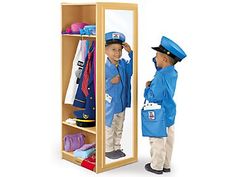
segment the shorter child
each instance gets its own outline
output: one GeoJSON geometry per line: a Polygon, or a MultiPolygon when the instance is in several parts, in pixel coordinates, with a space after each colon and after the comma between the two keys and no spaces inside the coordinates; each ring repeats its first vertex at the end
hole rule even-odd
{"type": "MultiPolygon", "coordinates": [[[[163,114],[166,125],[168,129],[168,137],[150,137],[151,153],[151,163],[145,164],[145,169],[150,172],[158,174],[162,174],[164,172],[170,172],[170,167],[174,136],[174,126],[176,111],[176,105],[173,98],[175,92],[177,77],[178,74],[174,67],[175,64],[187,56],[182,49],[178,45],[168,38],[163,36],[161,40],[161,44],[157,47],[152,47],[152,49],[156,50],[156,56],[153,61],[157,70],[152,81],[146,81],[146,88],[144,94],[145,99],[152,103],[156,103],[160,105],[164,108],[165,113],[163,114]]],[[[157,129],[156,131],[161,131],[157,129]]]]}

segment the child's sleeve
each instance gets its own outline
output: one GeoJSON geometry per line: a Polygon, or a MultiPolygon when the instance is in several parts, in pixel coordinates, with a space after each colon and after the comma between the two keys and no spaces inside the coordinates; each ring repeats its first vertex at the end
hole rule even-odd
{"type": "Polygon", "coordinates": [[[105,82],[106,86],[106,90],[110,90],[112,88],[113,84],[111,82],[112,78],[106,78],[105,82]]]}
{"type": "Polygon", "coordinates": [[[110,67],[106,65],[105,70],[105,84],[106,88],[105,86],[106,91],[109,91],[111,88],[112,90],[112,88],[114,84],[112,84],[111,80],[117,75],[119,74],[117,70],[118,69],[116,69],[112,67],[110,67]]]}
{"type": "Polygon", "coordinates": [[[150,102],[159,103],[163,102],[162,101],[165,96],[165,82],[163,76],[161,74],[157,74],[153,81],[151,83],[150,87],[145,88],[144,95],[145,99],[149,101],[150,102]]]}
{"type": "Polygon", "coordinates": [[[130,78],[132,76],[133,72],[133,51],[131,50],[128,55],[129,55],[130,59],[129,62],[125,62],[127,63],[126,66],[126,71],[130,78]]]}

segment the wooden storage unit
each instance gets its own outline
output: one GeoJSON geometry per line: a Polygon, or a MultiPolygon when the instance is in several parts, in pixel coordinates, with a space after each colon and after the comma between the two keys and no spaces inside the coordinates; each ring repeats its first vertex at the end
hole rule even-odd
{"type": "MultiPolygon", "coordinates": [[[[73,22],[87,22],[85,23],[96,25],[96,35],[82,35],[84,36],[73,34],[74,35],[62,34],[61,38],[62,46],[61,51],[62,49],[62,96],[61,102],[62,110],[62,120],[61,124],[62,128],[62,158],[78,165],[80,165],[83,159],[73,157],[73,152],[68,152],[64,151],[64,144],[63,139],[65,135],[70,134],[79,133],[83,133],[85,136],[86,143],[96,142],[96,167],[94,170],[96,173],[120,166],[123,164],[121,163],[107,167],[104,164],[104,127],[105,123],[104,118],[104,104],[101,102],[104,102],[105,89],[104,82],[104,33],[104,12],[103,5],[106,5],[110,3],[74,4],[62,3],[61,8],[62,15],[61,30],[65,31],[66,27],[70,26],[73,22]],[[80,109],[64,103],[65,97],[71,74],[72,65],[74,57],[79,40],[83,39],[87,39],[91,41],[96,41],[96,107],[96,127],[85,128],[79,127],[75,125],[71,125],[65,122],[66,119],[70,117],[74,117],[73,112],[76,110],[80,109]]],[[[136,156],[135,158],[125,164],[131,163],[138,160],[136,156]]],[[[118,3],[119,7],[125,6],[128,4],[118,3]]],[[[136,59],[137,57],[137,53],[135,53],[136,59]]],[[[136,69],[138,64],[135,64],[136,69]]],[[[135,78],[137,81],[137,74],[135,78]]],[[[135,156],[137,153],[135,150],[135,156]]],[[[116,3],[111,3],[114,5],[116,3]]]]}
{"type": "MultiPolygon", "coordinates": [[[[64,151],[63,137],[68,134],[81,133],[85,134],[85,143],[89,143],[96,142],[96,127],[92,127],[88,128],[79,127],[76,125],[71,125],[65,122],[66,118],[73,117],[73,112],[80,108],[73,107],[72,105],[64,104],[64,101],[71,74],[72,64],[76,50],[79,40],[83,39],[87,39],[91,41],[96,40],[96,36],[92,35],[91,36],[85,35],[81,36],[76,34],[70,35],[72,34],[63,34],[62,37],[62,158],[78,165],[80,165],[83,159],[74,157],[72,152],[68,152],[64,151]]],[[[96,24],[96,4],[62,4],[61,8],[62,12],[62,26],[61,28],[64,32],[66,28],[75,22],[85,22],[89,24],[96,24]]]]}

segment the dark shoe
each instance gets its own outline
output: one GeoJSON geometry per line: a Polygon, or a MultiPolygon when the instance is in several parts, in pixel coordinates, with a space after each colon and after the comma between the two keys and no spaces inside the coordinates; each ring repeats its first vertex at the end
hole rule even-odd
{"type": "Polygon", "coordinates": [[[120,156],[116,151],[113,151],[109,152],[105,152],[105,156],[111,159],[116,159],[120,158],[120,156]]]}
{"type": "Polygon", "coordinates": [[[169,168],[163,168],[163,172],[170,172],[172,170],[169,168]]]}
{"type": "Polygon", "coordinates": [[[161,170],[155,170],[151,168],[150,163],[149,163],[145,165],[145,169],[150,172],[157,174],[163,174],[163,171],[161,170]]]}
{"type": "Polygon", "coordinates": [[[119,150],[116,150],[116,153],[121,157],[125,157],[126,155],[121,149],[117,149],[119,150]]]}

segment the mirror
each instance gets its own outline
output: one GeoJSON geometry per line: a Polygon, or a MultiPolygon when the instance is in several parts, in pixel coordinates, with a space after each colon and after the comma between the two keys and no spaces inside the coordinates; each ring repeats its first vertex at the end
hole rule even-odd
{"type": "Polygon", "coordinates": [[[105,156],[105,164],[113,163],[122,160],[128,159],[134,157],[134,112],[134,101],[133,68],[133,59],[134,57],[132,52],[134,49],[134,14],[133,10],[123,10],[105,9],[105,40],[107,41],[112,38],[112,40],[116,39],[116,42],[108,42],[104,48],[105,60],[105,123],[105,140],[104,144],[105,150],[104,154],[105,156]],[[125,46],[117,42],[125,39],[125,46]],[[106,35],[110,34],[110,36],[106,35]]]}

